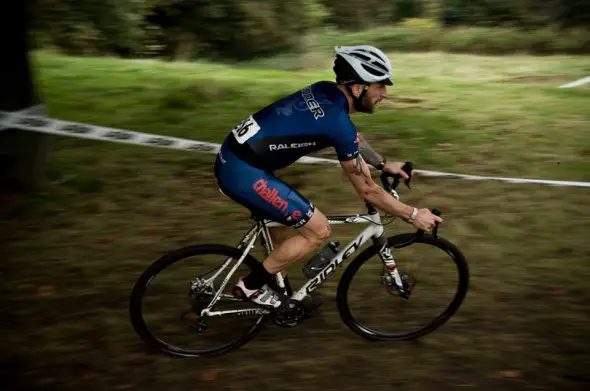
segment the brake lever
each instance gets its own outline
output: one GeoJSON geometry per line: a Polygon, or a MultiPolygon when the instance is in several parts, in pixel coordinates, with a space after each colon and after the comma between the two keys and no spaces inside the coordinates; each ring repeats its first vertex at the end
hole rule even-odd
{"type": "MultiPolygon", "coordinates": [[[[408,176],[408,178],[404,180],[404,184],[410,189],[411,189],[410,183],[413,175],[412,176],[413,167],[413,163],[407,160],[401,168],[408,176]]],[[[394,180],[393,187],[395,190],[399,184],[399,182],[401,177],[399,174],[395,174],[397,175],[394,175],[394,180]]]]}
{"type": "MultiPolygon", "coordinates": [[[[435,222],[435,226],[432,231],[432,235],[434,239],[438,239],[438,236],[439,222],[435,222]]],[[[442,213],[439,209],[435,208],[431,210],[431,213],[439,217],[440,217],[442,213]]],[[[422,237],[425,232],[424,230],[418,229],[415,235],[415,238],[422,237]]]]}
{"type": "MultiPolygon", "coordinates": [[[[433,229],[433,230],[432,234],[435,239],[438,239],[438,234],[439,222],[435,222],[435,226],[433,229]]],[[[435,208],[430,211],[435,215],[439,217],[440,217],[442,213],[441,212],[439,209],[435,208]]]]}
{"type": "Polygon", "coordinates": [[[408,161],[402,166],[402,170],[408,175],[408,177],[404,182],[404,184],[409,188],[407,189],[411,189],[410,184],[411,181],[413,176],[413,163],[408,161]]]}

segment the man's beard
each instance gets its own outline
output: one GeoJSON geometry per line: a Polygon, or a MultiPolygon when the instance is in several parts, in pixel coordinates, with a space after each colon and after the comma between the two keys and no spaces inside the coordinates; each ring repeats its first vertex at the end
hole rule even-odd
{"type": "Polygon", "coordinates": [[[368,96],[364,96],[361,102],[359,109],[357,109],[358,111],[366,113],[374,113],[376,105],[372,104],[371,100],[368,96]]]}

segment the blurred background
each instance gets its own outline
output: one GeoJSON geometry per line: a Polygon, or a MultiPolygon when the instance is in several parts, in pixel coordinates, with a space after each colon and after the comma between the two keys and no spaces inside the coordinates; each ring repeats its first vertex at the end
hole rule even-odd
{"type": "Polygon", "coordinates": [[[247,60],[286,52],[303,53],[313,44],[351,44],[369,40],[387,50],[416,51],[443,50],[457,52],[475,52],[491,54],[525,52],[539,54],[562,53],[581,53],[589,51],[588,27],[590,22],[590,5],[584,0],[509,1],[505,0],[394,0],[390,1],[368,0],[275,0],[243,1],[231,0],[203,1],[185,0],[92,1],[36,0],[32,29],[36,44],[43,48],[55,48],[71,55],[118,55],[122,57],[157,57],[171,59],[195,59],[206,58],[247,60]]]}
{"type": "MultiPolygon", "coordinates": [[[[212,169],[214,155],[97,141],[5,129],[0,131],[0,380],[3,390],[259,390],[456,390],[586,390],[590,385],[590,295],[586,284],[590,275],[590,200],[588,188],[416,176],[410,189],[400,188],[402,202],[441,210],[445,221],[439,234],[457,245],[466,256],[472,274],[468,294],[457,314],[437,331],[414,342],[368,342],[343,325],[336,307],[336,290],[344,268],[338,269],[319,290],[326,300],[317,313],[296,328],[284,329],[268,324],[256,338],[233,353],[208,359],[179,359],[146,348],[131,326],[128,311],[130,293],[140,274],[161,255],[185,245],[209,243],[235,245],[252,223],[246,210],[219,194],[212,169]]],[[[558,86],[590,76],[590,0],[181,0],[37,0],[10,3],[3,16],[16,26],[5,39],[0,110],[12,111],[43,102],[48,117],[142,132],[220,143],[234,126],[256,110],[317,80],[333,80],[334,45],[372,44],[386,51],[393,65],[395,85],[373,115],[356,114],[351,117],[376,150],[393,160],[412,160],[416,168],[479,175],[590,182],[590,83],[564,89],[558,86]]],[[[380,284],[378,259],[354,285],[350,300],[362,315],[381,328],[397,328],[437,314],[433,308],[447,303],[457,281],[448,258],[419,248],[397,253],[400,268],[418,267],[425,283],[404,308],[380,284]]],[[[366,210],[338,167],[297,164],[277,173],[327,214],[356,214],[366,210]]],[[[186,304],[186,285],[192,269],[217,260],[195,260],[174,271],[152,307],[161,332],[198,345],[235,331],[238,322],[222,323],[209,334],[199,334],[164,312],[186,304]]],[[[333,240],[352,241],[363,226],[334,226],[333,240]]],[[[404,222],[397,221],[385,227],[388,236],[411,230],[404,222]]],[[[305,280],[297,263],[288,273],[296,288],[305,280]]],[[[315,156],[335,158],[334,150],[326,149],[315,156]]],[[[265,256],[259,247],[253,252],[259,260],[265,256]]]]}

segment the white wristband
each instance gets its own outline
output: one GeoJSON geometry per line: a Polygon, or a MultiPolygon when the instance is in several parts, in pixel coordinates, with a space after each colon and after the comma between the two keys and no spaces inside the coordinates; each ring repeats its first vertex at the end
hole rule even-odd
{"type": "Polygon", "coordinates": [[[414,207],[413,210],[413,211],[410,217],[407,221],[408,223],[412,223],[416,220],[418,213],[418,209],[414,207]]]}

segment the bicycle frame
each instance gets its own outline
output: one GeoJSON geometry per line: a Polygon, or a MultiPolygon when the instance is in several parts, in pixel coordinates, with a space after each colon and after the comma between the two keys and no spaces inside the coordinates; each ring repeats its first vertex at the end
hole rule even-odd
{"type": "MultiPolygon", "coordinates": [[[[380,247],[378,254],[398,288],[402,288],[403,284],[385,237],[380,215],[372,205],[367,204],[368,213],[364,214],[337,216],[326,216],[330,225],[345,224],[369,224],[330,261],[314,278],[310,279],[298,290],[291,295],[291,299],[299,301],[319,287],[336,269],[341,264],[364,245],[370,239],[380,247]]],[[[225,278],[215,296],[206,308],[202,310],[201,315],[213,316],[218,315],[249,315],[270,313],[268,311],[258,308],[239,310],[217,311],[211,310],[232,275],[253,247],[256,240],[260,238],[267,255],[273,250],[273,246],[269,228],[276,227],[285,227],[282,224],[264,219],[258,221],[243,237],[237,246],[239,250],[244,250],[240,258],[225,278]]],[[[212,285],[213,280],[228,266],[232,258],[228,258],[214,275],[207,280],[207,284],[212,285]]],[[[285,290],[285,281],[280,271],[276,276],[278,286],[285,290]]]]}

